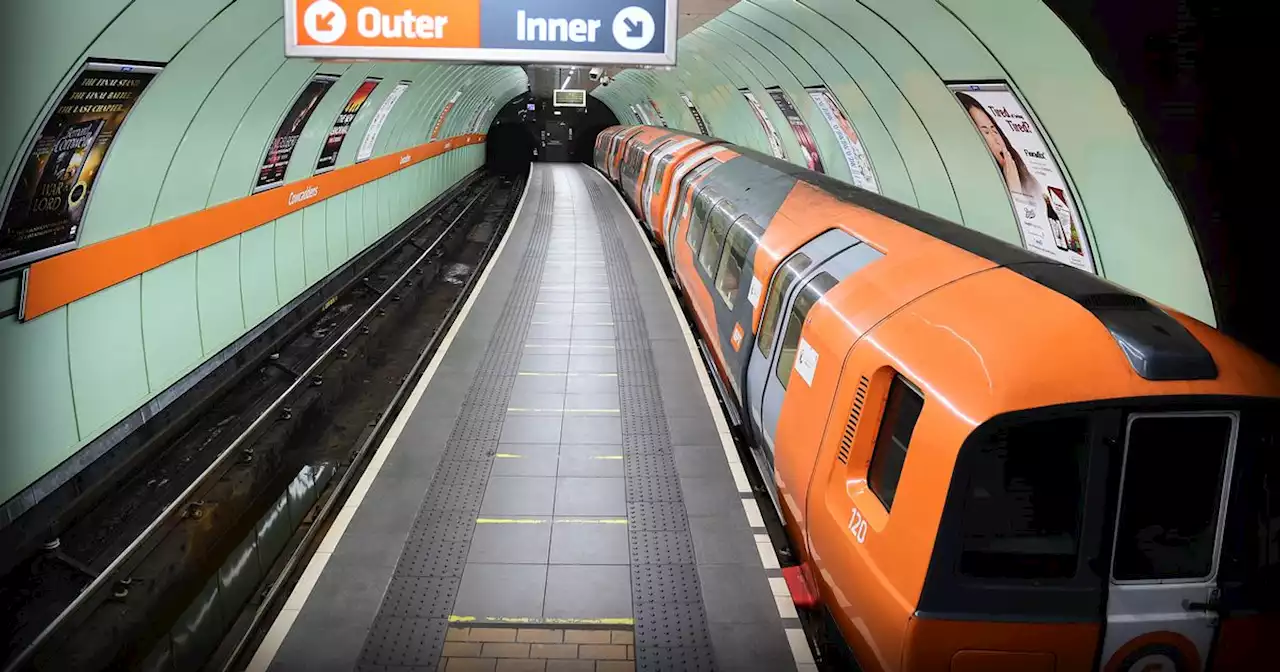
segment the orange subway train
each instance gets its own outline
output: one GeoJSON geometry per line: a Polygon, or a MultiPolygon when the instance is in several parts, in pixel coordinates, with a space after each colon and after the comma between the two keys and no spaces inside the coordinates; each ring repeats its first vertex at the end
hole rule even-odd
{"type": "Polygon", "coordinates": [[[594,163],[617,187],[662,251],[729,414],[765,479],[794,551],[797,602],[812,602],[835,624],[855,663],[864,670],[1169,671],[1257,669],[1280,634],[1280,369],[1211,327],[1092,275],[842,182],[715,139],[651,127],[611,127],[597,137],[594,163]]]}

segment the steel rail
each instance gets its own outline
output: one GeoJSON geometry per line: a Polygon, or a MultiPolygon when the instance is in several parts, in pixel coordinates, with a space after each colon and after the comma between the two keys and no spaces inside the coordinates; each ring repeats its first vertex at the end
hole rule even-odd
{"type": "Polygon", "coordinates": [[[422,251],[414,262],[335,340],[322,353],[189,485],[87,586],[17,656],[5,664],[4,672],[17,672],[55,632],[97,593],[104,588],[120,568],[163,526],[217,475],[219,478],[229,459],[258,431],[301,386],[310,383],[311,375],[338,350],[400,285],[433,251],[480,199],[488,196],[493,189],[491,185],[473,198],[443,231],[422,251]]]}
{"type": "MultiPolygon", "coordinates": [[[[423,349],[383,412],[379,416],[373,429],[361,444],[350,466],[344,473],[287,562],[269,588],[249,624],[233,649],[220,668],[220,672],[231,672],[246,653],[247,647],[257,639],[256,634],[268,615],[274,612],[274,606],[301,560],[310,556],[307,552],[319,533],[339,502],[345,501],[346,497],[343,493],[358,471],[373,446],[383,438],[383,428],[393,417],[393,411],[398,408],[402,400],[417,384],[422,371],[457,317],[458,309],[467,300],[486,263],[490,263],[493,251],[501,237],[501,231],[495,229],[494,235],[467,283],[451,304],[444,320],[423,349]]],[[[511,203],[519,200],[512,194],[511,203]]],[[[503,216],[510,213],[509,206],[503,216]]],[[[527,179],[522,187],[527,189],[527,179]]]]}

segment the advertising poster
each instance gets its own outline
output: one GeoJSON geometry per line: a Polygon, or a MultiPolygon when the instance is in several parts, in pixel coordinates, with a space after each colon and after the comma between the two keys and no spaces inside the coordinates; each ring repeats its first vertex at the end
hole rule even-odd
{"type": "Polygon", "coordinates": [[[965,84],[949,84],[981,137],[992,158],[1011,199],[1026,249],[1089,272],[1095,272],[1090,246],[1080,214],[1063,174],[1032,119],[1014,93],[1003,83],[965,84]]]}
{"type": "Polygon", "coordinates": [[[702,135],[711,135],[709,128],[693,101],[691,92],[684,92],[679,95],[686,106],[697,124],[699,130],[702,135]]]}
{"type": "Polygon", "coordinates": [[[447,119],[448,115],[456,104],[462,92],[459,90],[447,101],[441,110],[429,136],[429,140],[433,141],[439,138],[443,125],[447,119]]]}
{"type": "Polygon", "coordinates": [[[471,133],[479,133],[487,129],[482,128],[485,122],[487,114],[492,111],[496,103],[490,100],[478,109],[476,116],[471,126],[471,133]]]}
{"type": "Polygon", "coordinates": [[[30,146],[0,220],[0,270],[25,264],[75,247],[83,214],[102,163],[119,129],[150,82],[163,67],[158,65],[130,65],[89,62],[73,79],[30,146]]]}
{"type": "Polygon", "coordinates": [[[316,165],[315,173],[319,174],[330,170],[335,167],[340,150],[351,125],[360,110],[381,80],[380,78],[367,78],[354,92],[335,120],[327,137],[316,165]]]}
{"type": "Polygon", "coordinates": [[[653,113],[652,118],[659,122],[654,125],[660,125],[665,128],[668,126],[666,121],[655,101],[651,99],[647,99],[648,104],[653,113]]]}
{"type": "Polygon", "coordinates": [[[786,160],[786,154],[778,134],[759,102],[750,90],[744,88],[739,90],[750,105],[758,121],[765,132],[773,157],[786,160]]]}
{"type": "Polygon", "coordinates": [[[411,84],[410,81],[399,81],[380,106],[366,131],[357,153],[356,162],[362,162],[372,157],[376,139],[382,127],[395,104],[411,84]]]}
{"type": "Polygon", "coordinates": [[[641,106],[637,104],[632,104],[630,107],[633,113],[642,125],[647,125],[652,126],[652,123],[641,106]]]}
{"type": "Polygon", "coordinates": [[[265,153],[255,185],[251,193],[258,193],[284,184],[287,169],[298,140],[306,124],[319,102],[338,78],[337,76],[317,74],[304,88],[288,112],[284,117],[265,153]]]}
{"type": "Polygon", "coordinates": [[[807,88],[811,98],[831,129],[839,144],[852,177],[852,183],[859,188],[878,193],[878,185],[868,156],[861,144],[857,133],[833,94],[824,86],[807,88]]]}
{"type": "Polygon", "coordinates": [[[805,155],[807,166],[811,171],[825,172],[816,145],[816,141],[807,125],[784,90],[779,87],[772,87],[766,90],[787,120],[795,135],[805,155]]]}

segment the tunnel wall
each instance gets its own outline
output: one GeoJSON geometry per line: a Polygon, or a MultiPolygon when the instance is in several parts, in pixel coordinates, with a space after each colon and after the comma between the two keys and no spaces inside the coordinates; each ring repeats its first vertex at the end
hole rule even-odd
{"type": "MultiPolygon", "coordinates": [[[[22,167],[26,146],[57,97],[86,59],[155,61],[167,64],[136,104],[108,152],[82,220],[81,248],[248,196],[266,148],[288,108],[315,72],[340,75],[308,120],[288,168],[285,184],[310,178],[330,126],[354,90],[369,76],[383,78],[350,127],[334,174],[351,165],[370,120],[398,80],[412,80],[378,135],[374,158],[425,144],[445,102],[458,90],[464,91],[440,132],[440,139],[466,134],[479,106],[492,106],[478,125],[482,132],[504,102],[527,87],[525,72],[516,67],[398,63],[333,63],[283,58],[283,2],[274,0],[43,0],[4,10],[1,48],[0,149],[6,185],[22,167]]],[[[206,247],[25,322],[12,315],[0,319],[0,503],[13,498],[108,429],[170,387],[364,249],[484,162],[484,144],[472,144],[437,155],[206,247]]],[[[0,315],[11,312],[19,298],[20,276],[0,276],[0,315]]]]}
{"type": "Polygon", "coordinates": [[[812,133],[827,173],[846,182],[852,178],[835,137],[804,88],[823,84],[836,95],[860,138],[884,195],[1019,245],[1018,223],[998,170],[968,116],[945,83],[1002,79],[1010,85],[1034,119],[1074,193],[1100,275],[1213,325],[1216,321],[1207,281],[1186,216],[1121,100],[1075,35],[1040,0],[746,0],[681,39],[675,69],[623,71],[607,86],[593,91],[626,123],[643,123],[631,106],[651,97],[669,126],[697,132],[699,128],[678,94],[689,92],[713,135],[769,154],[768,138],[738,88],[750,88],[777,130],[789,159],[803,165],[804,155],[785,117],[764,89],[782,86],[812,133]]]}

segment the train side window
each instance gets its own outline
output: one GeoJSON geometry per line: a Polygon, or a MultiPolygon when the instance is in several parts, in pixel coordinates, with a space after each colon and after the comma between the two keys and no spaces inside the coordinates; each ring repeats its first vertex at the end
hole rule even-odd
{"type": "Polygon", "coordinates": [[[775,375],[785,391],[787,387],[794,363],[803,326],[809,312],[816,305],[823,295],[838,283],[830,273],[821,272],[809,280],[798,292],[794,300],[786,322],[785,331],[780,347],[775,375]]]}
{"type": "Polygon", "coordinates": [[[1228,415],[1158,416],[1132,417],[1129,427],[1117,525],[1112,575],[1116,581],[1135,581],[1208,578],[1214,574],[1214,559],[1221,516],[1220,505],[1227,459],[1233,438],[1234,418],[1228,415]]]}
{"type": "Polygon", "coordinates": [[[738,217],[738,211],[727,198],[719,201],[711,212],[708,225],[699,251],[698,260],[700,265],[710,278],[715,272],[714,264],[720,257],[723,245],[729,229],[733,222],[738,217]]]}
{"type": "Polygon", "coordinates": [[[715,278],[716,289],[729,309],[733,309],[740,284],[740,280],[746,261],[748,252],[753,244],[760,238],[762,231],[750,216],[742,215],[733,224],[728,235],[726,244],[720,258],[715,278]]]}
{"type": "Polygon", "coordinates": [[[802,276],[813,263],[811,258],[801,252],[794,252],[775,273],[775,278],[771,284],[757,341],[759,350],[764,355],[768,355],[772,348],[782,301],[795,280],[802,276]]]}
{"type": "Polygon", "coordinates": [[[895,376],[890,387],[868,470],[868,486],[885,507],[886,511],[891,511],[913,432],[923,407],[924,400],[921,394],[901,376],[895,376]]]}
{"type": "Polygon", "coordinates": [[[695,255],[697,254],[712,210],[718,195],[709,185],[704,184],[694,193],[692,211],[688,232],[688,242],[695,255]]]}
{"type": "Polygon", "coordinates": [[[980,440],[968,456],[971,471],[964,494],[960,573],[971,577],[1015,579],[1070,579],[1076,574],[1085,501],[1090,438],[1089,421],[1082,416],[1026,422],[996,429],[980,440]]]}

